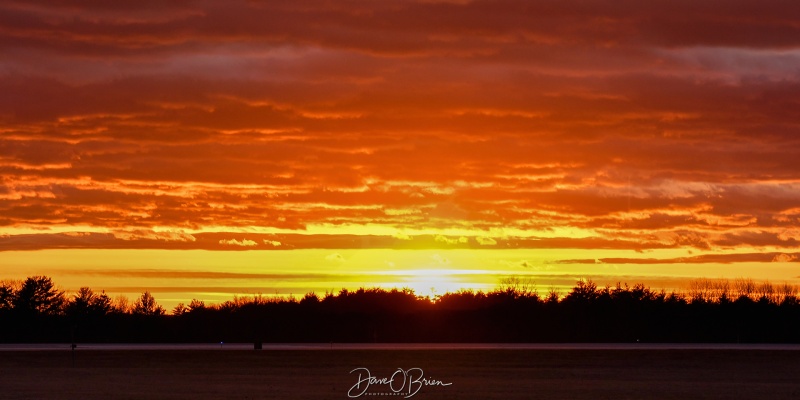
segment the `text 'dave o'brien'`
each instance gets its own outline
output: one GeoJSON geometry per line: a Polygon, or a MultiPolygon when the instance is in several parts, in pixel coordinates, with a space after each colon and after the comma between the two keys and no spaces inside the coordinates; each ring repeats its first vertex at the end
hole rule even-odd
{"type": "Polygon", "coordinates": [[[350,371],[350,374],[354,374],[357,378],[356,383],[351,387],[347,393],[349,398],[358,398],[364,396],[402,396],[402,398],[409,398],[419,393],[422,388],[428,386],[450,386],[453,382],[446,382],[429,376],[425,378],[424,371],[420,368],[411,368],[407,369],[399,368],[394,371],[391,375],[382,377],[373,376],[368,368],[360,367],[350,371]]]}

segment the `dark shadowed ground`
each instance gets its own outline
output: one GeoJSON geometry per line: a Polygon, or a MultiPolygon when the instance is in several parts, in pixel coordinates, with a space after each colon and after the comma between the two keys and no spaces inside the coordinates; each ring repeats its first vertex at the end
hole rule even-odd
{"type": "MultiPolygon", "coordinates": [[[[447,387],[430,386],[419,389],[412,399],[793,399],[800,398],[800,351],[703,349],[679,350],[516,349],[424,350],[340,350],[238,350],[226,351],[204,350],[77,350],[73,368],[71,352],[62,350],[20,351],[0,351],[0,398],[7,399],[346,399],[348,391],[357,381],[357,375],[349,372],[356,368],[366,368],[377,378],[389,377],[398,369],[421,368],[425,377],[453,383],[447,387]]],[[[387,386],[372,385],[360,399],[403,396],[381,396],[374,393],[391,392],[387,386]]],[[[397,374],[395,387],[400,387],[402,374],[397,374]]]]}

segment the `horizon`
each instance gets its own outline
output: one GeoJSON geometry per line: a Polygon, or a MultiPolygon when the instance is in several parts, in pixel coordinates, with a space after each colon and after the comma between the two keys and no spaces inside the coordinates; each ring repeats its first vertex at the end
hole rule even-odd
{"type": "MultiPolygon", "coordinates": [[[[347,267],[336,270],[322,269],[299,271],[271,268],[269,273],[258,272],[264,269],[252,263],[261,261],[257,254],[246,253],[257,258],[248,260],[250,265],[239,265],[237,272],[205,270],[194,265],[175,264],[169,269],[101,268],[61,269],[52,269],[43,275],[54,279],[58,289],[71,301],[78,288],[87,287],[96,293],[104,293],[115,299],[120,295],[132,303],[145,292],[154,293],[155,300],[168,311],[179,304],[187,304],[192,300],[200,300],[209,305],[217,305],[237,299],[245,300],[258,298],[280,300],[300,299],[307,294],[321,296],[329,294],[337,295],[342,290],[353,292],[360,289],[411,290],[414,295],[434,301],[442,295],[466,290],[487,293],[501,291],[513,281],[544,298],[554,291],[562,298],[575,288],[577,282],[593,282],[598,288],[643,285],[652,291],[662,291],[690,298],[697,285],[722,284],[732,291],[737,283],[749,281],[757,287],[765,283],[773,288],[788,285],[797,293],[800,285],[791,283],[791,279],[756,279],[741,274],[747,272],[747,265],[737,269],[725,268],[724,273],[714,277],[698,275],[675,276],[656,273],[652,275],[633,275],[619,271],[618,267],[606,274],[598,274],[594,271],[569,269],[576,266],[558,265],[558,269],[537,268],[527,273],[517,274],[512,270],[477,269],[427,268],[413,270],[400,268],[376,270],[361,265],[361,269],[347,267]],[[139,282],[147,282],[158,279],[159,285],[134,286],[139,282]],[[224,284],[197,286],[202,282],[215,283],[222,279],[224,284]],[[104,286],[93,286],[85,282],[101,281],[104,286]],[[70,284],[63,286],[62,279],[70,284]],[[586,271],[595,272],[591,277],[586,271]],[[130,286],[114,286],[122,283],[130,286]]],[[[443,259],[440,253],[448,256],[448,252],[436,251],[431,258],[439,264],[443,259]]],[[[171,254],[173,261],[185,262],[194,259],[171,254]]],[[[774,270],[773,273],[794,274],[793,269],[774,270]]],[[[493,265],[507,265],[503,259],[494,259],[493,265]]],[[[219,261],[212,259],[202,265],[220,265],[219,261]]],[[[460,256],[475,257],[473,250],[460,256]]],[[[314,258],[321,258],[326,252],[320,250],[314,258]]],[[[140,263],[140,258],[122,264],[140,263]]],[[[0,282],[10,282],[6,277],[0,277],[0,282]]],[[[304,263],[305,256],[294,262],[304,263]]],[[[356,258],[345,252],[347,259],[356,258]]],[[[26,259],[27,253],[18,253],[26,259]]],[[[722,286],[712,288],[721,291],[722,286]]],[[[378,249],[377,255],[385,254],[378,249]]],[[[484,254],[493,252],[485,249],[484,254]]],[[[691,272],[691,265],[685,271],[691,272]]]]}
{"type": "Polygon", "coordinates": [[[737,279],[800,285],[800,140],[797,105],[800,98],[800,15],[782,3],[751,5],[745,1],[714,8],[707,3],[653,4],[612,2],[423,1],[280,4],[245,2],[147,2],[135,5],[11,0],[0,5],[0,153],[0,280],[47,274],[71,293],[84,286],[133,299],[148,290],[167,308],[193,298],[217,303],[237,295],[296,295],[362,287],[410,288],[423,297],[461,289],[492,290],[507,276],[530,278],[541,290],[569,290],[577,279],[593,279],[597,284],[643,283],[655,288],[682,289],[694,278],[737,279]]]}

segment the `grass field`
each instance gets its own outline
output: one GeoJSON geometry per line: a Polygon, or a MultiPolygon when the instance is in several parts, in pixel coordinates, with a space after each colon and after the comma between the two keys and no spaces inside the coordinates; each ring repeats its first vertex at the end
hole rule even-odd
{"type": "MultiPolygon", "coordinates": [[[[70,351],[0,351],[0,398],[11,399],[346,399],[348,391],[357,382],[357,375],[349,372],[356,368],[367,368],[374,377],[388,377],[398,369],[422,368],[425,377],[453,384],[449,386],[423,386],[411,399],[800,399],[800,351],[692,350],[394,350],[193,351],[79,351],[75,352],[74,367],[70,351]]],[[[377,394],[390,391],[386,385],[371,385],[362,399],[384,397],[377,394]]]]}

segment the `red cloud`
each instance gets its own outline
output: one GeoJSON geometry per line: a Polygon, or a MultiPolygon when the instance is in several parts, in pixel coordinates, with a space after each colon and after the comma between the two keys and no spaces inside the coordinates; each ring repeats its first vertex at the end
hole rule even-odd
{"type": "Polygon", "coordinates": [[[797,106],[800,78],[793,66],[800,62],[797,6],[784,0],[763,5],[737,0],[718,5],[685,1],[667,5],[629,1],[551,2],[509,1],[488,2],[309,2],[302,5],[271,3],[138,2],[136,6],[103,2],[7,1],[0,8],[0,177],[0,247],[7,249],[66,247],[256,249],[282,250],[322,244],[331,248],[354,246],[340,237],[299,236],[314,227],[361,227],[375,247],[578,248],[646,249],[676,247],[695,249],[794,247],[797,240],[781,235],[798,225],[797,106]],[[30,234],[32,229],[103,232],[85,236],[30,234]],[[467,231],[468,243],[435,241],[454,230],[467,231]],[[262,229],[295,234],[287,239],[240,234],[262,229]],[[427,233],[399,242],[384,233],[388,231],[427,233]],[[509,229],[518,237],[498,238],[490,232],[509,229]],[[209,229],[225,233],[218,236],[196,233],[209,229]]]}

